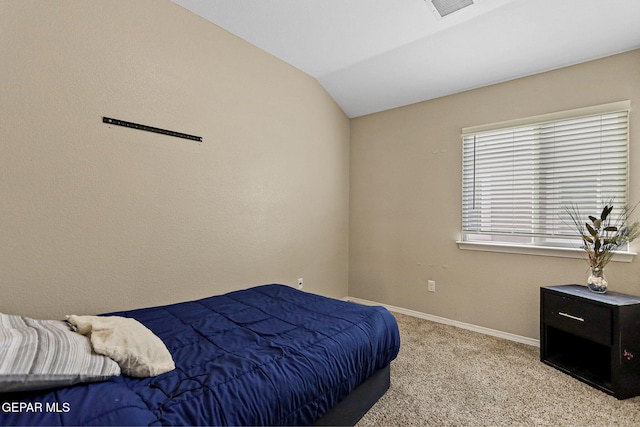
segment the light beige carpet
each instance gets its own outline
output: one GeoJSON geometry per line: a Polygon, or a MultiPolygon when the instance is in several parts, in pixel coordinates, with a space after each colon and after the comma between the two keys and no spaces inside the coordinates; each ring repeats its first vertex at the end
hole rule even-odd
{"type": "Polygon", "coordinates": [[[399,323],[402,341],[399,356],[391,365],[391,387],[387,392],[359,422],[358,427],[383,426],[640,426],[640,397],[620,401],[540,362],[538,348],[412,317],[394,313],[399,323]]]}

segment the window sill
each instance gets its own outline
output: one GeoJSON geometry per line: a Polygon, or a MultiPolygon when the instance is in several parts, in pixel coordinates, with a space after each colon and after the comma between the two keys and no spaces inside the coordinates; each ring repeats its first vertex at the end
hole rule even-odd
{"type": "MultiPolygon", "coordinates": [[[[518,254],[541,256],[546,256],[583,259],[584,252],[582,249],[574,248],[544,247],[538,247],[518,245],[473,242],[461,241],[457,241],[459,249],[490,252],[518,254]]],[[[614,252],[611,261],[622,262],[632,262],[637,253],[633,252],[614,252]]]]}

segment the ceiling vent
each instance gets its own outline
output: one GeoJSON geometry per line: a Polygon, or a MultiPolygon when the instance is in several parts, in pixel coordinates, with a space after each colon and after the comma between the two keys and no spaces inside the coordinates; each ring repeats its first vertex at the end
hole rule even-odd
{"type": "Polygon", "coordinates": [[[474,0],[425,0],[428,5],[431,6],[435,13],[436,11],[439,17],[444,17],[459,10],[474,4],[474,0]]]}

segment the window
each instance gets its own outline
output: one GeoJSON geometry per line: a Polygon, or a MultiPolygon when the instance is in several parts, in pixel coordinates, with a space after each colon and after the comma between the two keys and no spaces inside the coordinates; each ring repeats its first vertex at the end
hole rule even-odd
{"type": "Polygon", "coordinates": [[[502,123],[463,129],[462,243],[468,243],[536,247],[578,248],[580,244],[564,207],[575,204],[585,215],[599,213],[605,203],[613,198],[615,206],[623,207],[627,202],[627,186],[628,116],[630,103],[626,101],[502,123]]]}

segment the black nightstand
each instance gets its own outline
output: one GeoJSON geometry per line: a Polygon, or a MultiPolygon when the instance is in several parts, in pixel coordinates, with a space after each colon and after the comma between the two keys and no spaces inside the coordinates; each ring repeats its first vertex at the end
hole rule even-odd
{"type": "Polygon", "coordinates": [[[640,297],[613,292],[598,294],[589,291],[586,286],[574,285],[541,287],[540,299],[541,316],[540,353],[541,361],[570,375],[619,399],[629,398],[640,394],[640,297]]]}

